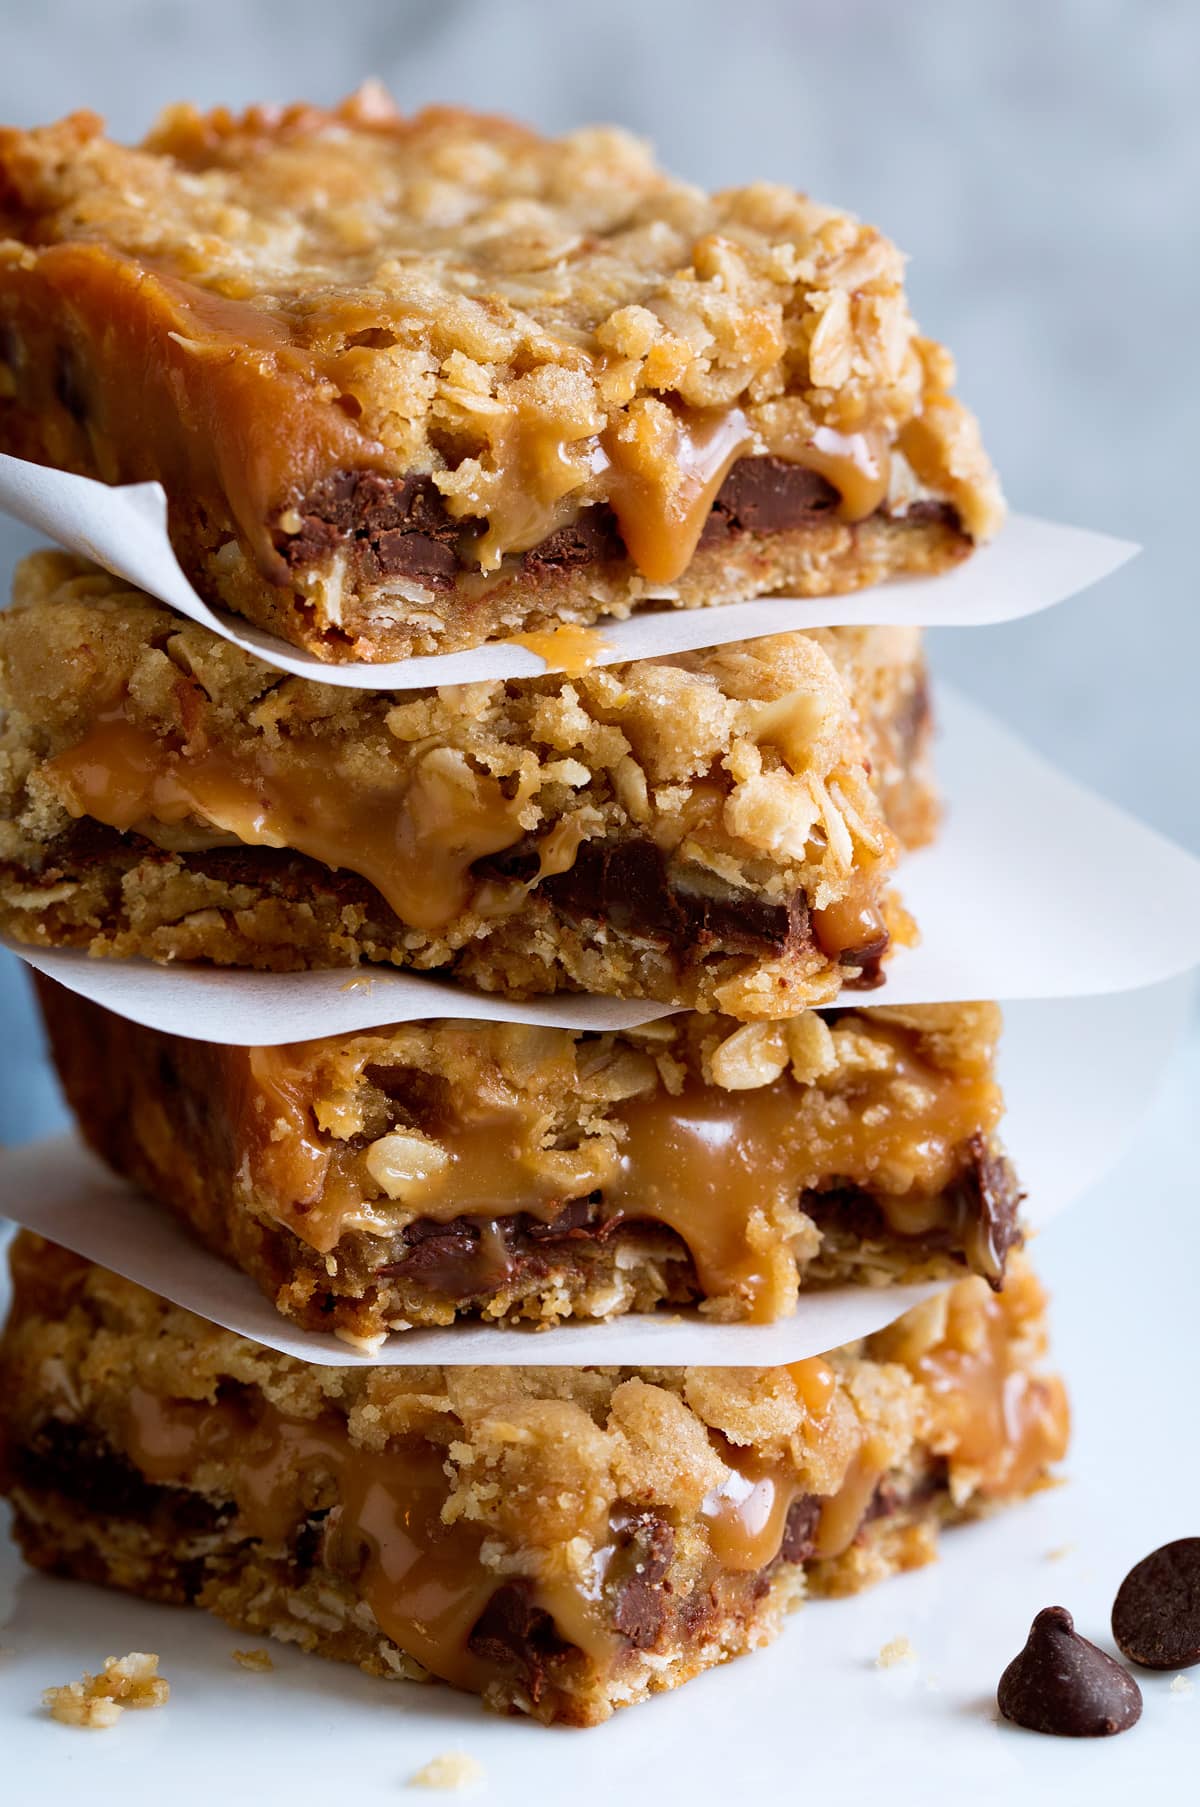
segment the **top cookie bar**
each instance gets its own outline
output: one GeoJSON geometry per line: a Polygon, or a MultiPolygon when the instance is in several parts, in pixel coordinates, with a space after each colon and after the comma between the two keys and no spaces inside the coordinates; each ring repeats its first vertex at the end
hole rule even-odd
{"type": "Polygon", "coordinates": [[[951,357],[917,332],[905,302],[900,253],[874,229],[784,188],[763,183],[710,195],[662,174],[643,145],[615,129],[589,128],[552,141],[508,121],[442,108],[403,118],[373,84],[335,109],[169,110],[140,149],[115,145],[87,112],[35,131],[0,130],[0,450],[111,482],[159,479],[168,493],[172,543],[198,591],[326,660],[379,660],[458,649],[501,635],[624,614],[651,601],[692,608],[780,590],[813,596],[953,564],[998,526],[1003,505],[972,416],[951,396],[951,357]]]}

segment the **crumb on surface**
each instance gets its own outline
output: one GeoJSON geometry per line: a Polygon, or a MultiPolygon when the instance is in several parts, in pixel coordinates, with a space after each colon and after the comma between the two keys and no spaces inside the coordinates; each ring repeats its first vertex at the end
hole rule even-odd
{"type": "Polygon", "coordinates": [[[233,1660],[245,1669],[263,1673],[272,1671],[274,1667],[273,1658],[265,1648],[258,1647],[249,1649],[237,1649],[232,1652],[233,1660]]]}
{"type": "Polygon", "coordinates": [[[1182,1695],[1192,1692],[1194,1688],[1194,1683],[1187,1675],[1180,1673],[1174,1676],[1169,1686],[1169,1691],[1176,1695],[1182,1695]]]}
{"type": "Polygon", "coordinates": [[[1069,1543],[1054,1548],[1046,1552],[1046,1561],[1060,1561],[1074,1553],[1075,1546],[1069,1543]]]}
{"type": "Polygon", "coordinates": [[[103,1729],[115,1724],[126,1707],[137,1709],[161,1705],[169,1699],[169,1683],[158,1674],[158,1655],[132,1651],[123,1658],[108,1657],[101,1675],[84,1674],[82,1680],[43,1690],[43,1700],[52,1717],[60,1723],[91,1729],[103,1729]]]}
{"type": "Polygon", "coordinates": [[[880,1650],[876,1659],[876,1666],[885,1669],[892,1668],[902,1664],[914,1662],[916,1658],[916,1651],[910,1640],[904,1635],[888,1641],[880,1650]]]}
{"type": "Polygon", "coordinates": [[[482,1780],[485,1772],[481,1763],[469,1754],[458,1752],[446,1752],[434,1757],[409,1777],[408,1786],[447,1790],[460,1790],[473,1786],[482,1780]]]}

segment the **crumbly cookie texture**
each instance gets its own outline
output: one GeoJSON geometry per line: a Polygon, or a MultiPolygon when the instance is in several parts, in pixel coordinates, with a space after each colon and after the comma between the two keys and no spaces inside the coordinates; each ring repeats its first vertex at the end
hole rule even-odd
{"type": "Polygon", "coordinates": [[[918,630],[854,629],[795,634],[579,674],[415,692],[364,692],[287,677],[77,558],[43,552],[18,569],[13,607],[0,617],[0,698],[7,709],[0,744],[0,920],[19,940],[285,969],[380,960],[423,969],[451,967],[485,988],[533,993],[567,987],[714,1006],[741,1016],[775,1014],[833,997],[844,983],[875,983],[888,931],[882,914],[897,844],[883,810],[911,840],[927,836],[937,815],[925,769],[928,711],[918,630]]]}
{"type": "Polygon", "coordinates": [[[588,128],[553,141],[506,121],[442,107],[405,120],[373,85],[337,108],[254,108],[242,116],[174,107],[139,149],[115,145],[87,112],[35,131],[0,131],[0,446],[111,481],[159,476],[169,491],[174,541],[202,589],[327,657],[382,657],[471,643],[510,628],[625,611],[651,598],[690,606],[788,586],[805,593],[852,588],[897,570],[944,567],[996,530],[1003,504],[973,418],[954,397],[951,356],[917,331],[904,297],[902,256],[873,226],[766,182],[709,195],[662,173],[643,144],[612,128],[588,128]]]}
{"type": "Polygon", "coordinates": [[[122,1658],[108,1657],[100,1675],[85,1674],[80,1681],[47,1688],[42,1698],[52,1717],[60,1723],[87,1729],[104,1729],[116,1724],[126,1708],[142,1709],[166,1704],[170,1693],[169,1683],[157,1673],[159,1659],[156,1654],[133,1652],[122,1658]]]}
{"type": "Polygon", "coordinates": [[[1061,1385],[1036,1371],[1044,1342],[1043,1295],[1022,1261],[1000,1297],[976,1279],[961,1282],[867,1342],[782,1368],[315,1367],[252,1344],[25,1234],[14,1244],[15,1306],[0,1351],[5,1480],[19,1542],[32,1562],[164,1599],[196,1601],[253,1633],[268,1633],[390,1678],[443,1678],[498,1709],[584,1725],[766,1641],[805,1591],[841,1593],[932,1557],[937,1527],[1038,1488],[1065,1447],[1066,1407],[1061,1385]]]}
{"type": "Polygon", "coordinates": [[[1002,1103],[992,1067],[1000,1012],[990,1004],[856,1011],[755,1024],[686,1013],[629,1032],[598,1034],[471,1021],[414,1023],[282,1048],[228,1048],[146,1030],[42,979],[38,989],[57,1069],[84,1136],[104,1158],[251,1275],[282,1312],[309,1327],[369,1343],[391,1332],[473,1315],[489,1323],[551,1323],[696,1302],[714,1318],[770,1320],[794,1311],[800,1288],[849,1281],[878,1285],[979,1272],[999,1286],[1018,1230],[1018,1185],[995,1136],[1002,1103]]]}
{"type": "Polygon", "coordinates": [[[469,1754],[461,1752],[444,1752],[432,1758],[409,1777],[408,1786],[453,1791],[474,1787],[484,1779],[486,1773],[482,1764],[469,1754]]]}

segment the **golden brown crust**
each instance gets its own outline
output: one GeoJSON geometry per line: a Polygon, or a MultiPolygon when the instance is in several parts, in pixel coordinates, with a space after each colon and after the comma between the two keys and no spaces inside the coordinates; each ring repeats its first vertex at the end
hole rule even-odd
{"type": "Polygon", "coordinates": [[[952,396],[949,354],[918,334],[906,307],[899,252],[872,227],[767,183],[708,196],[662,174],[642,146],[618,131],[595,127],[552,141],[506,122],[440,108],[404,120],[373,90],[337,108],[255,109],[240,118],[175,108],[139,150],[113,144],[87,113],[34,132],[0,131],[0,441],[21,454],[111,480],[159,477],[168,488],[176,546],[197,585],[325,657],[387,657],[464,645],[563,612],[585,620],[659,596],[690,607],[783,586],[817,594],[951,561],[996,528],[1002,504],[972,418],[952,396]],[[871,532],[831,531],[816,519],[688,561],[732,458],[780,458],[817,479],[819,507],[871,532]],[[348,527],[344,484],[362,474],[383,483],[382,541],[360,506],[348,527]],[[583,524],[582,576],[546,581],[544,550],[583,524]],[[597,551],[595,535],[616,537],[616,556],[597,551]],[[938,527],[918,524],[922,508],[946,515],[938,527]]]}
{"type": "Polygon", "coordinates": [[[0,746],[0,916],[19,940],[280,968],[374,960],[457,971],[483,986],[528,994],[567,986],[776,1016],[830,997],[871,963],[851,954],[874,940],[896,844],[882,811],[911,842],[927,837],[935,814],[924,765],[929,729],[919,631],[899,628],[821,630],[564,676],[413,692],[362,692],[287,677],[76,558],[43,552],[19,568],[14,607],[0,618],[0,695],[8,706],[0,746]]]}

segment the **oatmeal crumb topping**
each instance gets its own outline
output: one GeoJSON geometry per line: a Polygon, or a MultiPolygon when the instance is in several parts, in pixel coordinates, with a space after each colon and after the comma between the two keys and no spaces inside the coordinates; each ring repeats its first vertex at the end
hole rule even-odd
{"type": "Polygon", "coordinates": [[[115,1725],[125,1708],[141,1709],[165,1704],[169,1696],[169,1683],[158,1674],[158,1655],[133,1651],[122,1658],[110,1657],[105,1660],[103,1672],[98,1675],[85,1673],[81,1680],[44,1690],[43,1699],[53,1718],[60,1723],[90,1729],[102,1729],[115,1725]]]}
{"type": "Polygon", "coordinates": [[[211,337],[227,337],[304,368],[315,401],[344,414],[383,468],[431,475],[450,516],[488,522],[477,556],[484,571],[550,532],[559,513],[635,489],[680,498],[693,476],[691,427],[735,411],[739,451],[827,464],[860,435],[859,469],[890,462],[880,481],[898,506],[918,492],[951,501],[972,538],[987,538],[1001,520],[1001,497],[972,417],[949,393],[955,372],[948,352],[919,334],[904,295],[902,254],[876,228],[783,186],[761,182],[710,194],[662,172],[644,143],[613,127],[587,127],[551,140],[512,122],[441,106],[404,118],[375,84],[334,108],[168,109],[140,148],[113,144],[96,115],[82,111],[39,131],[0,131],[0,269],[31,267],[44,247],[66,243],[110,249],[192,309],[195,358],[212,357],[211,337]]]}

